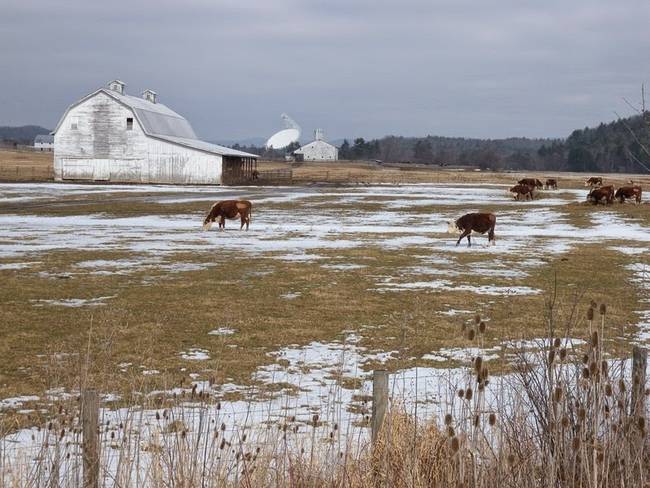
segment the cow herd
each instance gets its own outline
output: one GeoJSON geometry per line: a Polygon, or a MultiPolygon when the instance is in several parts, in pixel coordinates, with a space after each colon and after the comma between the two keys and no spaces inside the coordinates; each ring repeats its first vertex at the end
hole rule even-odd
{"type": "MultiPolygon", "coordinates": [[[[471,248],[471,233],[487,234],[489,243],[495,245],[495,234],[496,216],[492,213],[468,213],[456,220],[449,220],[447,233],[460,234],[455,246],[460,244],[463,238],[467,238],[468,244],[471,248]]],[[[218,220],[219,230],[225,230],[225,220],[240,218],[241,222],[240,231],[245,226],[248,231],[252,215],[252,202],[245,200],[226,200],[217,202],[211,207],[203,222],[203,230],[209,230],[212,224],[218,220]]],[[[613,185],[604,186],[602,177],[591,177],[585,181],[585,186],[590,188],[587,198],[588,202],[610,204],[617,200],[622,203],[629,199],[634,199],[635,203],[641,203],[642,193],[642,188],[632,182],[615,190],[613,185]]],[[[557,180],[553,178],[547,178],[544,184],[538,178],[523,178],[509,190],[517,201],[521,198],[533,200],[535,191],[545,188],[558,190],[557,180]]]]}
{"type": "MultiPolygon", "coordinates": [[[[613,185],[608,185],[604,186],[602,177],[590,177],[585,182],[585,186],[591,188],[587,196],[587,201],[597,204],[599,203],[610,204],[617,200],[622,203],[629,199],[637,203],[641,203],[642,197],[642,187],[631,182],[627,185],[615,189],[613,185]]],[[[516,183],[509,191],[513,196],[515,200],[532,200],[535,196],[535,191],[543,189],[558,189],[557,179],[552,178],[548,178],[544,184],[538,178],[523,178],[516,183]]]]}
{"type": "Polygon", "coordinates": [[[516,185],[510,188],[509,192],[513,194],[513,196],[516,200],[520,200],[522,198],[525,200],[532,200],[535,195],[535,191],[543,189],[552,189],[557,190],[558,187],[556,178],[547,178],[544,184],[538,178],[524,178],[519,180],[516,185]]]}
{"type": "Polygon", "coordinates": [[[613,185],[603,185],[603,181],[602,177],[591,177],[585,181],[585,187],[591,187],[586,200],[595,204],[601,203],[606,204],[611,204],[616,200],[622,203],[629,199],[637,203],[641,203],[642,199],[642,187],[630,181],[628,185],[622,186],[615,190],[613,185]]]}

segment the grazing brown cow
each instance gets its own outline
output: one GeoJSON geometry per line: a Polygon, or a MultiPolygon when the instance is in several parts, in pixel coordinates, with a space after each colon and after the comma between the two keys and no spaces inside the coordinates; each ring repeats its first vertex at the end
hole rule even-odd
{"type": "Polygon", "coordinates": [[[470,236],[472,232],[477,232],[481,234],[488,232],[488,239],[490,244],[495,245],[495,239],[494,230],[496,222],[496,216],[491,213],[469,213],[454,221],[448,221],[448,233],[457,234],[461,234],[455,246],[458,246],[463,238],[467,236],[468,246],[471,247],[471,241],[470,236]]]}
{"type": "Polygon", "coordinates": [[[543,184],[542,183],[539,179],[533,178],[524,178],[516,182],[520,185],[526,185],[530,186],[534,188],[542,189],[543,188],[543,184]]]}
{"type": "Polygon", "coordinates": [[[602,177],[589,177],[585,182],[585,187],[589,186],[593,187],[598,186],[602,186],[603,182],[602,177]]]}
{"type": "Polygon", "coordinates": [[[642,195],[642,188],[637,185],[633,186],[625,186],[621,187],[617,190],[615,194],[615,198],[619,200],[620,203],[624,203],[626,199],[634,198],[636,203],[641,203],[642,195]]]}
{"type": "Polygon", "coordinates": [[[532,199],[534,198],[534,187],[529,185],[523,184],[519,184],[514,186],[509,190],[513,195],[516,200],[519,200],[522,195],[525,200],[532,199]]]}
{"type": "Polygon", "coordinates": [[[240,231],[246,224],[246,230],[248,230],[252,214],[252,205],[250,201],[242,200],[228,200],[224,201],[220,201],[214,204],[205,218],[203,224],[203,229],[208,231],[217,218],[219,219],[219,229],[225,229],[225,219],[235,219],[240,216],[241,220],[241,224],[240,231]]]}
{"type": "Polygon", "coordinates": [[[587,196],[587,200],[593,202],[596,206],[602,199],[604,204],[609,204],[613,203],[614,197],[614,190],[613,186],[609,185],[610,186],[604,186],[592,189],[587,196]]]}
{"type": "Polygon", "coordinates": [[[553,178],[548,178],[545,183],[546,189],[551,189],[557,190],[558,188],[557,184],[557,180],[553,178]]]}

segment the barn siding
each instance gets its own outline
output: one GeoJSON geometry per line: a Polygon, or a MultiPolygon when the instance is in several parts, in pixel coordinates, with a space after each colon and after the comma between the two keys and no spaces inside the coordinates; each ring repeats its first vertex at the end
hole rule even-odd
{"type": "Polygon", "coordinates": [[[121,182],[198,184],[221,184],[222,156],[188,148],[147,136],[139,125],[132,111],[105,94],[100,92],[69,111],[55,135],[54,171],[56,180],[73,179],[121,182]],[[129,116],[135,119],[132,130],[126,131],[126,120],[129,116]],[[77,130],[71,129],[72,120],[77,120],[77,130]]]}
{"type": "Polygon", "coordinates": [[[318,140],[310,143],[300,148],[300,149],[294,152],[297,154],[303,154],[303,161],[313,161],[336,160],[338,159],[338,151],[337,147],[323,141],[318,140]]]}

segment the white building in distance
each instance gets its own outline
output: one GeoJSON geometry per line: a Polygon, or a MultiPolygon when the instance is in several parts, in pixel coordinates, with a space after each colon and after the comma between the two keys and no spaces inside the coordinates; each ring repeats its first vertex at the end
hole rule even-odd
{"type": "Polygon", "coordinates": [[[68,107],[54,130],[54,171],[56,180],[78,180],[112,182],[160,183],[187,184],[235,184],[249,180],[256,168],[257,155],[246,153],[199,140],[190,124],[185,118],[158,102],[156,92],[145,90],[141,98],[125,94],[125,84],[117,79],[109,83],[107,88],[100,88],[68,107]]]}
{"type": "Polygon", "coordinates": [[[33,145],[36,150],[45,151],[52,151],[54,147],[54,137],[51,135],[37,135],[34,141],[34,145],[33,145]]]}
{"type": "Polygon", "coordinates": [[[293,153],[298,161],[334,161],[338,160],[338,148],[324,140],[322,129],[316,129],[314,132],[314,141],[299,148],[293,153]]]}

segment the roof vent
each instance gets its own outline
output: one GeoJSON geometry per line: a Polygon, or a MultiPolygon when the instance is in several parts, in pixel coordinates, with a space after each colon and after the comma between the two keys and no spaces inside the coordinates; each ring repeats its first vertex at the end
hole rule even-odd
{"type": "Polygon", "coordinates": [[[119,80],[114,80],[108,83],[108,88],[111,90],[123,95],[124,93],[125,83],[119,80]]]}
{"type": "Polygon", "coordinates": [[[319,141],[324,140],[324,133],[323,129],[315,129],[314,132],[314,140],[319,141]]]}
{"type": "Polygon", "coordinates": [[[146,89],[142,94],[143,99],[144,99],[152,103],[156,103],[157,97],[157,93],[152,90],[146,89]]]}

